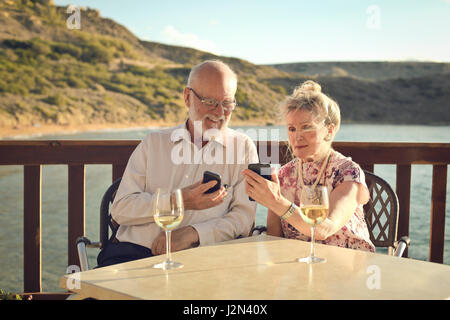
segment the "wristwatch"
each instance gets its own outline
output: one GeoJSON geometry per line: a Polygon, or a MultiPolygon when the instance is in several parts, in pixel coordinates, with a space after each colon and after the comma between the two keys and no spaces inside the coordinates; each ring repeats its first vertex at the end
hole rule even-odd
{"type": "Polygon", "coordinates": [[[280,217],[283,220],[285,220],[292,216],[297,210],[298,208],[299,207],[292,202],[290,206],[286,212],[280,217]]]}

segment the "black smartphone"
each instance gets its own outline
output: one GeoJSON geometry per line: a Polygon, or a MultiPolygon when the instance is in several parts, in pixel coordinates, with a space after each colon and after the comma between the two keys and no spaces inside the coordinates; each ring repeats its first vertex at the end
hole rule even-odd
{"type": "Polygon", "coordinates": [[[217,184],[212,187],[205,192],[206,194],[212,193],[220,189],[221,185],[221,177],[220,175],[209,171],[205,171],[203,177],[203,182],[201,183],[206,183],[210,181],[215,180],[217,181],[217,184]]]}
{"type": "MultiPolygon", "coordinates": [[[[271,166],[270,164],[254,163],[253,163],[248,165],[248,169],[249,169],[266,179],[272,181],[271,176],[271,166]]],[[[249,198],[250,201],[256,201],[250,197],[249,198]]]]}

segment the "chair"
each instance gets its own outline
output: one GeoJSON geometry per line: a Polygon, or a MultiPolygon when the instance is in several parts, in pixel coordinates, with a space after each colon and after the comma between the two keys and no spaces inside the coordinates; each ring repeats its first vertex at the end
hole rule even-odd
{"type": "MultiPolygon", "coordinates": [[[[371,172],[364,171],[368,188],[370,194],[370,198],[368,202],[364,207],[365,218],[369,231],[370,238],[375,247],[388,248],[388,255],[400,257],[403,255],[405,249],[410,245],[410,237],[404,236],[396,242],[397,235],[399,207],[397,195],[386,181],[371,172]]],[[[266,231],[266,226],[255,226],[252,231],[252,235],[257,235],[266,231]]]]}
{"type": "Polygon", "coordinates": [[[113,201],[122,178],[118,178],[109,187],[104,194],[102,198],[100,209],[100,242],[91,242],[89,238],[83,237],[79,237],[76,241],[80,264],[81,271],[85,271],[89,269],[86,247],[103,249],[110,243],[114,241],[119,225],[113,220],[110,214],[110,206],[113,201]],[[111,235],[109,235],[109,229],[111,229],[111,235]]]}
{"type": "Polygon", "coordinates": [[[388,248],[388,254],[401,257],[405,249],[410,245],[410,239],[406,235],[396,242],[397,236],[399,208],[397,196],[387,181],[370,172],[364,171],[366,178],[366,183],[369,190],[370,196],[368,203],[364,205],[365,219],[368,227],[371,240],[375,247],[388,248]]]}

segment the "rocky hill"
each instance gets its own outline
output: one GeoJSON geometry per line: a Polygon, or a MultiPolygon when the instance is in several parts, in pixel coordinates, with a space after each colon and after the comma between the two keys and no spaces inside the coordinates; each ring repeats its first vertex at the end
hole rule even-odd
{"type": "Polygon", "coordinates": [[[343,77],[350,77],[355,79],[364,80],[375,81],[393,79],[407,79],[420,77],[433,76],[436,74],[450,74],[450,63],[418,62],[407,61],[401,62],[386,62],[375,61],[371,62],[314,62],[292,63],[279,64],[269,65],[281,70],[298,73],[308,76],[343,77]]]}
{"type": "Polygon", "coordinates": [[[345,122],[450,124],[449,64],[374,62],[370,64],[357,62],[347,63],[319,63],[275,65],[256,65],[241,59],[219,56],[193,49],[168,45],[140,40],[123,26],[110,19],[102,18],[99,11],[87,8],[81,10],[81,30],[67,28],[66,21],[69,15],[66,7],[57,7],[48,0],[5,0],[0,2],[0,129],[17,134],[29,128],[39,129],[48,126],[64,128],[89,124],[108,126],[133,126],[176,123],[186,117],[182,94],[190,68],[205,59],[220,59],[229,64],[239,75],[239,88],[236,96],[239,106],[233,115],[232,124],[264,124],[277,122],[278,102],[297,85],[306,79],[313,78],[320,82],[324,91],[336,99],[340,104],[345,122]]]}

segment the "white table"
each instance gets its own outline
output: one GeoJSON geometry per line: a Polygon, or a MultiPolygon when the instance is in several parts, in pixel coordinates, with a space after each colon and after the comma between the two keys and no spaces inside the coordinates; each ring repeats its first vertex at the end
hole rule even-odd
{"type": "Polygon", "coordinates": [[[152,268],[153,264],[161,262],[165,259],[165,255],[157,256],[116,265],[63,276],[60,281],[60,287],[75,293],[76,298],[92,297],[99,299],[160,299],[165,300],[180,299],[184,300],[211,299],[224,300],[319,299],[448,299],[450,295],[450,266],[405,258],[401,258],[326,245],[316,244],[315,255],[327,258],[326,263],[312,265],[296,262],[296,258],[308,256],[311,243],[295,240],[291,240],[263,235],[225,242],[219,245],[200,247],[173,253],[171,259],[184,263],[184,268],[166,271],[152,268]]]}

